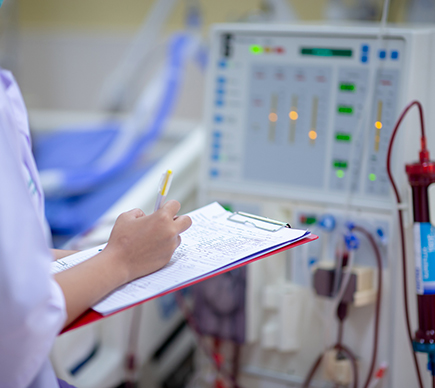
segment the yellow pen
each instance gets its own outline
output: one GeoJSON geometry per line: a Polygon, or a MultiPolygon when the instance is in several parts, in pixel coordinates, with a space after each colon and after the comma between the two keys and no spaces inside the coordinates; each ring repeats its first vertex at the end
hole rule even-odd
{"type": "Polygon", "coordinates": [[[161,180],[160,181],[158,190],[158,194],[155,206],[154,211],[157,211],[163,204],[170,187],[172,180],[172,170],[167,170],[162,176],[161,180]]]}

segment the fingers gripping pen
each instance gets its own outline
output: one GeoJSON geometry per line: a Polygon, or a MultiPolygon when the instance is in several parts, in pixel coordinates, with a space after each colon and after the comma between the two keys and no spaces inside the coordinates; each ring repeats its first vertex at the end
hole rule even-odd
{"type": "Polygon", "coordinates": [[[155,206],[154,211],[157,211],[163,204],[170,187],[172,180],[172,170],[167,170],[162,176],[162,177],[159,184],[158,194],[155,206]]]}

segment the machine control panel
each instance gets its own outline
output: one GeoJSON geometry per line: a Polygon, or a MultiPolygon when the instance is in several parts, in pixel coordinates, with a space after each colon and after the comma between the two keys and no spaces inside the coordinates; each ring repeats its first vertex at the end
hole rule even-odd
{"type": "Polygon", "coordinates": [[[208,131],[205,181],[211,190],[235,191],[288,198],[317,200],[321,191],[326,202],[342,202],[345,195],[352,193],[352,197],[375,200],[380,204],[389,204],[391,194],[385,166],[388,143],[399,109],[398,102],[406,45],[403,39],[391,37],[380,40],[375,36],[349,36],[345,34],[316,34],[312,33],[240,31],[223,29],[215,31],[207,98],[206,126],[208,131]]]}

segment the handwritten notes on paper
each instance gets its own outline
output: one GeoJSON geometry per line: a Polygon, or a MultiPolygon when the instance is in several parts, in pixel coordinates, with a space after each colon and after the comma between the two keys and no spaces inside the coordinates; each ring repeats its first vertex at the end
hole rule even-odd
{"type": "MultiPolygon", "coordinates": [[[[192,282],[224,268],[230,267],[297,241],[307,236],[309,233],[305,231],[286,228],[273,232],[258,229],[253,226],[240,224],[227,220],[231,213],[222,208],[218,203],[213,203],[188,214],[192,219],[192,226],[181,235],[182,242],[173,255],[169,263],[160,270],[123,286],[110,294],[92,308],[100,313],[106,315],[130,305],[149,299],[170,290],[192,282]]],[[[75,254],[53,263],[52,273],[59,272],[88,259],[98,253],[104,246],[101,246],[75,254]]]]}

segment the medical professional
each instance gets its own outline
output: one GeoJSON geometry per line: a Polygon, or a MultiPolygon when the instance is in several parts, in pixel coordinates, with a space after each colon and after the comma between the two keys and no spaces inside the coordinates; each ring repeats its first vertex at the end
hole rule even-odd
{"type": "Polygon", "coordinates": [[[49,354],[54,341],[60,330],[114,289],[136,278],[153,272],[166,264],[181,241],[180,234],[191,226],[191,219],[186,216],[175,217],[181,206],[177,201],[169,201],[159,210],[147,217],[139,208],[123,214],[117,219],[106,247],[102,252],[84,263],[55,275],[50,276],[50,262],[70,252],[50,251],[44,212],[44,200],[31,150],[31,142],[26,109],[18,87],[11,73],[0,68],[0,257],[0,388],[53,388],[70,386],[56,378],[49,360],[49,354]]]}

